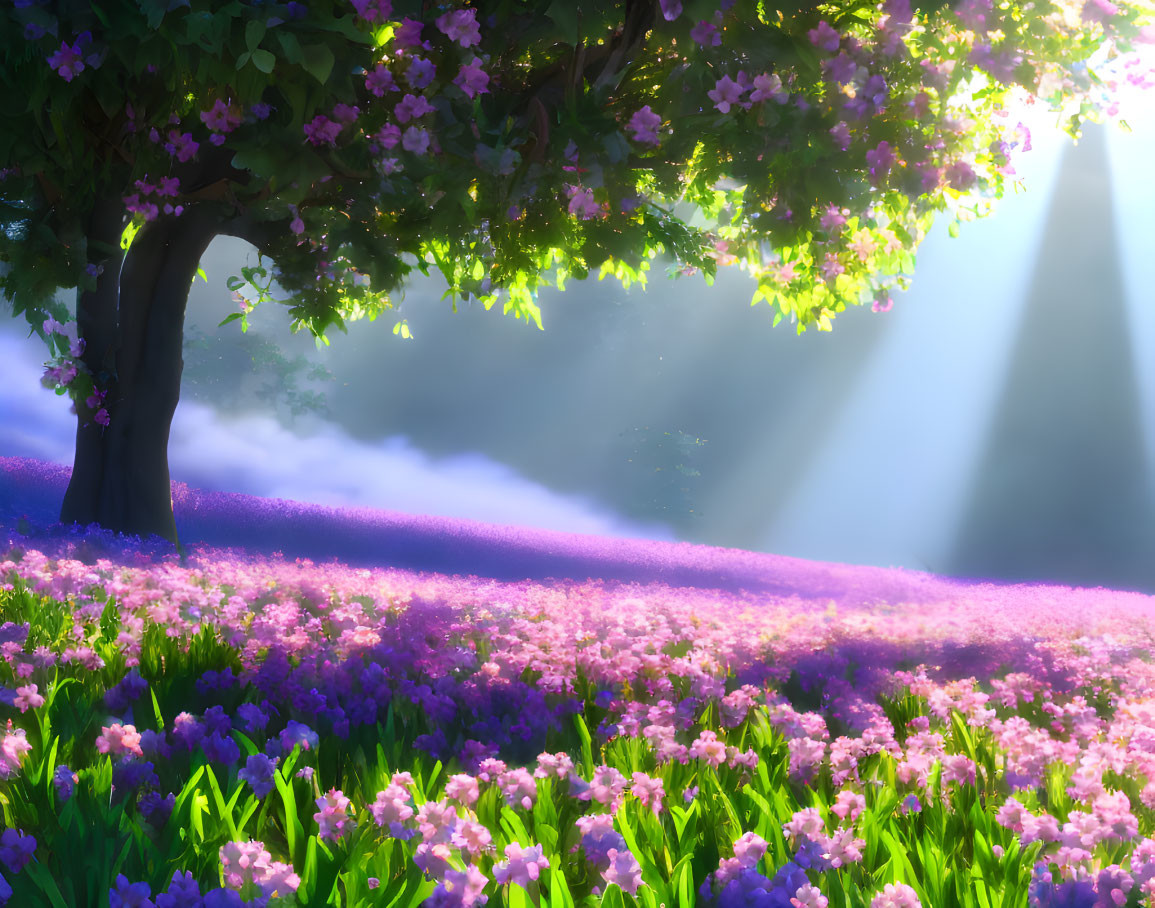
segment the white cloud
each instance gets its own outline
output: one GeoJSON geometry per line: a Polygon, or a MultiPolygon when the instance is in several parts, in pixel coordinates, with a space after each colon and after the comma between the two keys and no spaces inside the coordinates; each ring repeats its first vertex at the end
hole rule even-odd
{"type": "MultiPolygon", "coordinates": [[[[632,523],[578,495],[561,495],[516,474],[512,469],[476,453],[435,460],[413,447],[405,437],[392,437],[373,444],[356,440],[329,423],[318,423],[311,435],[296,435],[268,416],[252,414],[228,420],[202,404],[186,401],[179,405],[170,436],[169,454],[172,477],[200,490],[231,492],[329,505],[367,507],[412,514],[449,517],[575,533],[676,541],[676,536],[663,525],[632,523]]],[[[66,398],[58,398],[38,384],[46,357],[38,341],[22,339],[6,331],[0,334],[0,456],[22,456],[71,465],[75,427],[66,398]]]]}

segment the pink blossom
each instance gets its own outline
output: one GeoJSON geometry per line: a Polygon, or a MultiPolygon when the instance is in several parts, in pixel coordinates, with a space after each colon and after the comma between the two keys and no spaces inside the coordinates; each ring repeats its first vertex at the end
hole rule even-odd
{"type": "Polygon", "coordinates": [[[487,898],[482,892],[488,880],[476,866],[469,864],[464,871],[447,870],[428,901],[431,904],[445,905],[450,904],[464,908],[474,908],[487,902],[487,898]],[[447,899],[439,898],[439,892],[443,892],[451,898],[447,899]]]}
{"type": "Polygon", "coordinates": [[[861,794],[853,791],[843,790],[837,795],[835,804],[831,808],[831,812],[844,821],[848,815],[853,823],[865,809],[866,805],[865,797],[861,794]]]}
{"type": "Polygon", "coordinates": [[[837,276],[845,272],[845,268],[835,253],[826,253],[821,269],[824,279],[829,282],[835,280],[837,276]]]}
{"type": "Polygon", "coordinates": [[[357,824],[346,812],[351,805],[350,799],[337,789],[333,788],[323,797],[316,799],[315,804],[321,810],[313,815],[313,819],[318,823],[320,828],[318,834],[321,839],[327,839],[334,841],[351,832],[357,824]]]}
{"type": "Polygon", "coordinates": [[[755,869],[766,853],[769,844],[764,839],[752,832],[746,832],[733,845],[734,857],[742,868],[749,869],[755,869]]]}
{"type": "Polygon", "coordinates": [[[690,745],[689,754],[690,758],[702,758],[712,767],[720,766],[725,760],[725,743],[718,740],[716,733],[708,729],[702,731],[694,742],[690,745]]]}
{"type": "Polygon", "coordinates": [[[863,856],[861,850],[867,845],[864,839],[855,838],[853,829],[839,829],[823,843],[825,847],[822,855],[836,869],[861,860],[863,856]]]}
{"type": "Polygon", "coordinates": [[[660,141],[657,130],[661,125],[661,117],[652,111],[649,105],[645,105],[633,114],[627,128],[635,133],[633,137],[635,141],[658,145],[660,141]]]}
{"type": "Polygon", "coordinates": [[[37,708],[43,705],[45,701],[44,697],[38,694],[38,689],[36,684],[16,688],[16,695],[13,701],[13,705],[20,709],[22,713],[26,712],[28,708],[37,708]]]}
{"type": "Polygon", "coordinates": [[[616,884],[624,891],[635,897],[639,887],[642,883],[641,867],[634,855],[628,849],[622,850],[611,848],[606,852],[610,862],[608,868],[602,872],[603,878],[607,884],[616,884]]]}
{"type": "Polygon", "coordinates": [[[450,843],[475,857],[491,850],[492,836],[487,827],[473,819],[458,820],[450,839],[450,843]]]}
{"type": "Polygon", "coordinates": [[[594,217],[598,212],[598,206],[594,200],[592,188],[585,188],[571,184],[566,187],[571,197],[568,207],[569,213],[577,216],[584,220],[594,217]]]}
{"type": "Polygon", "coordinates": [[[519,806],[527,810],[531,809],[536,800],[537,792],[536,783],[532,775],[525,768],[516,768],[501,774],[498,778],[498,783],[507,804],[512,807],[519,806]]]}
{"type": "Polygon", "coordinates": [[[661,811],[664,806],[662,802],[665,795],[664,785],[660,778],[652,778],[641,772],[635,772],[632,776],[633,783],[630,791],[644,807],[650,807],[656,817],[661,811]]]}
{"type": "Polygon", "coordinates": [[[963,784],[973,784],[976,777],[976,764],[964,754],[949,755],[943,759],[942,780],[943,784],[954,781],[963,784]]]}
{"type": "Polygon", "coordinates": [[[870,904],[870,908],[921,908],[921,903],[918,898],[916,891],[911,887],[903,883],[887,883],[881,892],[874,897],[870,904]]]}
{"type": "Polygon", "coordinates": [[[466,774],[455,774],[450,776],[445,788],[445,797],[453,799],[467,807],[473,805],[480,797],[478,780],[473,776],[466,774]]]}
{"type": "Polygon", "coordinates": [[[542,871],[550,866],[548,858],[544,858],[542,845],[537,845],[523,849],[518,843],[514,842],[507,845],[504,851],[506,859],[493,867],[494,880],[500,885],[515,883],[526,889],[531,881],[536,881],[542,871]]]}
{"type": "Polygon", "coordinates": [[[438,17],[435,21],[437,28],[451,40],[456,41],[463,47],[470,47],[480,43],[480,36],[479,27],[476,21],[476,9],[465,9],[455,10],[438,17]]]}
{"type": "Polygon", "coordinates": [[[809,884],[803,884],[796,892],[790,901],[792,908],[827,908],[829,901],[816,886],[809,884]]]}
{"type": "Polygon", "coordinates": [[[102,733],[95,741],[97,751],[115,756],[127,753],[138,756],[143,756],[140,746],[141,737],[133,725],[123,725],[119,723],[115,723],[110,726],[102,727],[102,733]]]}
{"type": "Polygon", "coordinates": [[[615,768],[605,765],[601,765],[595,769],[587,791],[582,794],[579,799],[584,800],[592,800],[609,807],[610,813],[615,813],[620,805],[628,782],[625,776],[615,768]]]}
{"type": "Polygon", "coordinates": [[[543,753],[537,756],[537,766],[534,772],[534,778],[547,778],[551,776],[555,776],[560,779],[565,779],[574,768],[572,758],[564,752],[555,754],[543,753]]]}
{"type": "Polygon", "coordinates": [[[13,732],[13,722],[9,719],[7,725],[7,733],[0,743],[0,779],[9,779],[15,776],[20,770],[21,758],[31,750],[32,746],[26,739],[26,733],[24,729],[17,729],[13,732]]]}

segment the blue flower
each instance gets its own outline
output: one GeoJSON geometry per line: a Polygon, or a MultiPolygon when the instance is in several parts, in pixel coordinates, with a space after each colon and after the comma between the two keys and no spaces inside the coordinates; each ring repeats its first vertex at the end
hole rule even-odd
{"type": "Polygon", "coordinates": [[[145,881],[131,884],[123,874],[118,874],[116,881],[116,889],[109,889],[109,908],[155,908],[154,904],[150,899],[151,889],[145,881]]]}

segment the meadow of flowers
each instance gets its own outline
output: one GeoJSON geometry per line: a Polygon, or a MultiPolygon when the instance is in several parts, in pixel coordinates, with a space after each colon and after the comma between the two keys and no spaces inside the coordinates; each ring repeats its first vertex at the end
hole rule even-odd
{"type": "MultiPolygon", "coordinates": [[[[9,461],[0,480],[0,767],[0,902],[13,908],[289,906],[741,906],[906,908],[1155,905],[1155,666],[1152,654],[1152,598],[1136,593],[927,580],[902,596],[899,572],[847,568],[777,577],[788,593],[620,579],[506,579],[319,560],[197,543],[181,558],[154,544],[30,522],[17,493],[36,469],[9,461]]],[[[668,573],[677,547],[686,576],[711,550],[652,543],[650,552],[668,573]]],[[[448,553],[460,534],[440,538],[448,553]]]]}

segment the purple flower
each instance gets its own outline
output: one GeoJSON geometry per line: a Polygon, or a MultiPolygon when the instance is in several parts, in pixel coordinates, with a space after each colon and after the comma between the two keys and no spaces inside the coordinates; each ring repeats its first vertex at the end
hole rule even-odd
{"type": "Polygon", "coordinates": [[[61,764],[56,769],[54,773],[52,783],[56,788],[58,797],[63,801],[67,801],[72,797],[74,785],[79,777],[66,765],[61,764]]]}
{"type": "Polygon", "coordinates": [[[270,114],[274,108],[268,104],[261,102],[256,102],[250,106],[250,111],[257,120],[265,120],[270,114]]]}
{"type": "Polygon", "coordinates": [[[712,24],[702,19],[691,31],[691,36],[695,42],[702,46],[719,46],[721,43],[721,37],[716,27],[712,24]]]}
{"type": "Polygon", "coordinates": [[[367,22],[373,22],[378,20],[385,21],[389,19],[392,13],[391,0],[350,0],[358,15],[367,22]]]}
{"type": "Polygon", "coordinates": [[[156,908],[198,908],[201,903],[201,893],[197,882],[190,871],[185,871],[183,876],[179,871],[175,871],[167,893],[156,896],[156,908]]]}
{"type": "Polygon", "coordinates": [[[210,762],[230,766],[238,760],[240,755],[238,746],[232,738],[223,735],[218,731],[214,731],[210,737],[202,743],[202,747],[210,762]]]}
{"type": "Polygon", "coordinates": [[[154,766],[153,762],[134,759],[119,763],[113,770],[113,787],[118,793],[118,799],[144,784],[159,785],[159,780],[154,771],[154,766]]]}
{"type": "Polygon", "coordinates": [[[819,49],[832,53],[838,52],[841,38],[839,32],[823,20],[819,22],[818,26],[808,32],[809,41],[819,49]]]}
{"type": "Polygon", "coordinates": [[[490,76],[481,69],[482,61],[476,57],[468,64],[464,64],[460,67],[458,75],[454,78],[453,83],[459,87],[472,100],[477,94],[489,92],[487,86],[490,76]]]}
{"type": "Polygon", "coordinates": [[[366,75],[365,82],[366,89],[377,97],[382,97],[386,91],[396,91],[400,90],[395,83],[394,78],[390,70],[380,63],[374,70],[366,75]]]}
{"type": "Polygon", "coordinates": [[[18,874],[32,858],[37,846],[35,838],[15,829],[7,828],[0,837],[0,861],[14,874],[18,874]]]}
{"type": "Polygon", "coordinates": [[[424,57],[413,57],[405,75],[407,82],[416,90],[421,90],[428,86],[433,80],[436,74],[436,65],[424,57]]]}
{"type": "Polygon", "coordinates": [[[683,4],[678,0],[660,0],[660,5],[663,16],[666,21],[674,21],[682,14],[683,8],[683,4]]]}
{"type": "Polygon", "coordinates": [[[299,744],[302,751],[315,750],[319,743],[319,735],[308,726],[291,719],[280,735],[280,742],[286,753],[291,752],[295,745],[299,744]]]}
{"type": "Polygon", "coordinates": [[[150,899],[151,889],[145,881],[131,884],[123,874],[118,874],[116,881],[116,889],[109,889],[109,908],[154,908],[154,904],[150,899]]]}
{"type": "Polygon", "coordinates": [[[275,762],[265,755],[257,753],[248,757],[246,763],[246,767],[238,773],[238,777],[249,784],[258,798],[263,798],[276,786],[273,777],[275,770],[275,762]]]}
{"type": "Polygon", "coordinates": [[[405,123],[414,118],[422,116],[435,110],[425,97],[407,93],[394,109],[394,114],[399,123],[405,123]]]}
{"type": "Polygon", "coordinates": [[[193,140],[190,133],[179,134],[176,130],[170,130],[168,134],[168,140],[163,147],[169,154],[177,157],[180,162],[186,162],[196,155],[200,144],[193,140]]]}
{"type": "Polygon", "coordinates": [[[35,23],[30,22],[25,25],[24,34],[25,41],[32,41],[37,40],[42,37],[47,33],[43,27],[35,23]]]}
{"type": "Polygon", "coordinates": [[[155,791],[150,791],[142,796],[138,804],[138,808],[147,821],[155,828],[159,830],[166,824],[171,814],[175,801],[175,795],[170,792],[165,798],[155,791]]]}
{"type": "Polygon", "coordinates": [[[517,842],[507,844],[504,853],[507,859],[493,867],[494,879],[499,885],[515,883],[526,889],[530,882],[539,878],[540,872],[550,866],[548,858],[543,857],[541,844],[523,849],[517,842]]]}
{"type": "Polygon", "coordinates": [[[953,188],[961,192],[970,189],[977,181],[977,176],[969,164],[963,161],[956,161],[946,169],[945,178],[948,184],[953,188]]]}
{"type": "Polygon", "coordinates": [[[661,117],[652,111],[649,105],[645,105],[632,116],[627,128],[634,132],[633,140],[653,144],[659,144],[658,129],[661,125],[661,117]]]}
{"type": "Polygon", "coordinates": [[[888,141],[881,141],[875,149],[867,151],[866,160],[872,177],[879,177],[888,173],[895,162],[895,156],[888,141]]]}
{"type": "MultiPolygon", "coordinates": [[[[422,22],[405,17],[401,26],[396,30],[393,41],[394,47],[399,50],[406,50],[416,47],[425,47],[421,41],[422,22]]],[[[427,49],[431,48],[430,44],[427,49]]]]}
{"type": "Polygon", "coordinates": [[[342,129],[341,124],[330,120],[322,115],[316,115],[310,123],[304,124],[303,129],[308,141],[316,147],[323,144],[336,145],[336,140],[342,129]]]}
{"type": "Polygon", "coordinates": [[[250,703],[243,703],[236,710],[238,716],[246,722],[245,730],[251,732],[260,732],[265,728],[269,720],[269,716],[263,712],[257,705],[250,703]]]}
{"type": "Polygon", "coordinates": [[[470,47],[480,43],[480,36],[475,9],[454,10],[435,19],[436,26],[451,40],[456,41],[463,47],[470,47]]]}
{"type": "Polygon", "coordinates": [[[716,82],[715,88],[707,93],[709,98],[715,102],[715,108],[722,113],[729,113],[732,105],[739,104],[744,91],[743,87],[728,76],[724,76],[716,82]]]}
{"type": "Polygon", "coordinates": [[[69,46],[66,42],[62,42],[60,49],[48,59],[49,66],[68,83],[85,68],[79,43],[69,46]]]}
{"type": "Polygon", "coordinates": [[[856,62],[844,51],[836,57],[822,63],[827,79],[842,84],[848,84],[853,80],[858,68],[856,62]]]}

